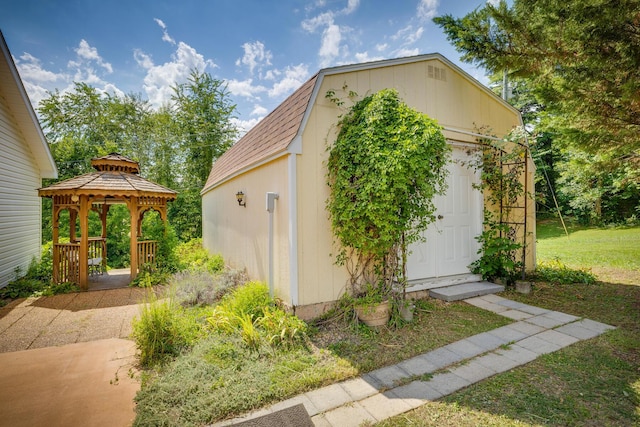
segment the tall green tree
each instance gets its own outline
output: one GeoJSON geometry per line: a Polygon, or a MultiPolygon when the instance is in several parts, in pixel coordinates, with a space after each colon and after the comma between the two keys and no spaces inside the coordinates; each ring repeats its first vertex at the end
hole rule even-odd
{"type": "Polygon", "coordinates": [[[597,151],[621,148],[637,157],[640,140],[637,136],[640,124],[640,0],[514,0],[511,7],[503,0],[495,6],[489,3],[461,18],[447,15],[433,19],[445,32],[448,38],[461,53],[463,60],[481,65],[491,72],[507,71],[510,75],[527,78],[532,82],[536,95],[552,114],[556,129],[569,133],[583,148],[597,151]]]}
{"type": "Polygon", "coordinates": [[[230,100],[226,85],[223,81],[212,78],[209,74],[193,70],[187,82],[174,86],[173,105],[174,117],[179,134],[184,161],[181,182],[182,189],[176,201],[170,205],[168,215],[180,240],[187,240],[202,236],[202,201],[199,193],[205,184],[214,161],[229,148],[237,136],[237,129],[232,123],[236,106],[230,100]]]}
{"type": "MultiPolygon", "coordinates": [[[[176,232],[181,239],[186,240],[201,236],[201,201],[199,193],[205,182],[213,161],[227,149],[236,137],[236,131],[230,120],[236,107],[231,102],[223,82],[213,79],[209,74],[193,71],[187,83],[174,86],[173,102],[154,110],[147,101],[134,94],[121,96],[102,92],[85,83],[76,83],[72,90],[65,92],[54,91],[40,103],[38,111],[58,167],[60,180],[91,172],[90,158],[117,152],[140,162],[141,175],[179,192],[179,199],[169,207],[169,219],[176,222],[176,232]]],[[[44,201],[43,224],[43,239],[51,240],[51,207],[48,199],[44,201]]],[[[115,253],[128,251],[126,232],[114,232],[122,242],[113,242],[115,253]],[[118,245],[124,246],[121,252],[118,245]]],[[[113,213],[109,227],[126,230],[126,225],[121,224],[120,213],[113,213]]]]}
{"type": "Polygon", "coordinates": [[[174,86],[173,105],[175,115],[181,134],[183,150],[185,154],[185,170],[184,181],[188,186],[201,190],[206,182],[213,162],[230,147],[237,136],[237,130],[230,120],[234,117],[236,106],[230,100],[226,85],[223,81],[212,78],[211,75],[193,70],[187,82],[174,86]]]}
{"type": "Polygon", "coordinates": [[[640,140],[637,136],[640,130],[640,0],[514,0],[511,5],[504,1],[494,5],[489,3],[461,18],[446,15],[434,19],[467,62],[475,63],[501,77],[505,72],[516,85],[524,82],[536,105],[533,110],[521,107],[523,115],[530,114],[536,130],[545,134],[545,142],[553,141],[553,150],[563,156],[556,159],[563,166],[558,169],[558,192],[567,198],[567,205],[581,206],[581,211],[607,214],[628,211],[628,204],[637,206],[640,200],[634,191],[640,183],[640,140]],[[577,180],[577,166],[581,175],[616,177],[611,179],[577,180]],[[603,186],[595,191],[592,186],[603,186]]]}

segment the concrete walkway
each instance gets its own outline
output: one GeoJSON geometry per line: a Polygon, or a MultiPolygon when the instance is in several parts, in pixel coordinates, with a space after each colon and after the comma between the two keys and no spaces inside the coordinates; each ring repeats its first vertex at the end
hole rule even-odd
{"type": "Polygon", "coordinates": [[[139,314],[139,303],[143,301],[146,290],[138,288],[122,288],[109,290],[86,292],[18,300],[0,309],[0,426],[72,426],[121,427],[130,426],[135,416],[133,400],[140,386],[136,369],[135,343],[129,339],[132,318],[139,314]]]}
{"type": "Polygon", "coordinates": [[[513,319],[515,323],[467,338],[394,365],[376,370],[357,378],[311,391],[239,418],[216,424],[216,426],[224,426],[254,418],[302,403],[317,427],[344,427],[357,426],[366,421],[375,423],[411,410],[482,380],[525,364],[544,354],[556,351],[579,341],[595,337],[614,328],[608,325],[562,313],[516,302],[494,295],[487,295],[465,300],[471,304],[513,319]],[[428,380],[418,379],[425,374],[433,375],[428,380]]]}
{"type": "Polygon", "coordinates": [[[0,309],[0,353],[47,347],[112,338],[128,338],[131,332],[131,321],[139,312],[138,303],[144,300],[146,290],[139,288],[127,288],[66,294],[48,297],[32,298],[17,300],[0,309]]]}

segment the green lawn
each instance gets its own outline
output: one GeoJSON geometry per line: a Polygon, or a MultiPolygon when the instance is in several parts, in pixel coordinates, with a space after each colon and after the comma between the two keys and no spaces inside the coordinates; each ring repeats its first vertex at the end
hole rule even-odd
{"type": "Polygon", "coordinates": [[[538,262],[545,262],[558,260],[570,267],[591,269],[600,279],[610,281],[614,280],[619,283],[634,284],[640,284],[640,227],[596,228],[588,228],[568,223],[569,236],[566,235],[559,221],[543,221],[537,225],[537,256],[538,262]]]}
{"type": "Polygon", "coordinates": [[[557,258],[566,265],[576,268],[591,268],[602,280],[595,285],[536,283],[533,292],[527,296],[507,290],[502,296],[529,304],[560,311],[614,325],[617,329],[594,339],[581,342],[540,358],[524,366],[478,383],[435,402],[431,402],[415,410],[378,424],[385,427],[408,426],[581,426],[640,426],[640,283],[638,276],[640,257],[640,228],[594,229],[572,227],[570,237],[562,236],[562,227],[557,223],[546,222],[538,226],[538,260],[552,260],[557,258]],[[603,279],[600,272],[604,272],[608,275],[603,279]]]}

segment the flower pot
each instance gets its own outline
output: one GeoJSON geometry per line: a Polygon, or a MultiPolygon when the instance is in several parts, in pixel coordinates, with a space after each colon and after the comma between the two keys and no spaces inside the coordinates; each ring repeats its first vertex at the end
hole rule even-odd
{"type": "Polygon", "coordinates": [[[355,308],[358,319],[368,326],[382,326],[388,323],[390,316],[390,306],[389,301],[383,301],[382,303],[357,306],[355,308]]]}
{"type": "Polygon", "coordinates": [[[515,284],[516,291],[523,294],[528,294],[531,292],[532,284],[531,282],[527,281],[516,281],[515,284]]]}
{"type": "Polygon", "coordinates": [[[408,322],[412,322],[414,313],[415,305],[413,304],[402,304],[399,310],[400,317],[405,321],[408,322]]]}

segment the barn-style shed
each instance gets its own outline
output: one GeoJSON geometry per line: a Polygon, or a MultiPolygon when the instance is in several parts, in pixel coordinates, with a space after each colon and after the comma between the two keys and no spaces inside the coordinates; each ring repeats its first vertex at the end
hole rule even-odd
{"type": "MultiPolygon", "coordinates": [[[[276,296],[293,307],[299,316],[306,318],[320,314],[345,291],[348,277],[345,267],[336,265],[334,240],[325,206],[329,189],[326,183],[327,146],[335,140],[339,118],[351,104],[347,93],[354,92],[361,98],[383,89],[394,88],[405,103],[437,120],[452,150],[447,193],[437,199],[438,219],[426,232],[426,242],[414,246],[408,264],[409,292],[478,280],[477,276],[470,274],[469,265],[478,258],[479,245],[475,237],[482,232],[484,197],[473,185],[479,181],[478,171],[464,164],[483,136],[478,129],[489,129],[500,139],[522,123],[519,112],[439,53],[322,69],[252,129],[215,162],[203,192],[203,243],[213,253],[221,253],[230,264],[247,270],[253,278],[269,282],[276,296]],[[325,95],[331,90],[346,103],[339,107],[325,95]]],[[[530,270],[535,266],[534,204],[530,195],[523,192],[517,214],[522,224],[519,230],[526,247],[521,256],[530,270]]],[[[527,155],[525,188],[533,188],[533,166],[531,158],[527,155]]]]}

